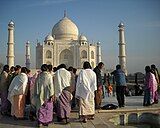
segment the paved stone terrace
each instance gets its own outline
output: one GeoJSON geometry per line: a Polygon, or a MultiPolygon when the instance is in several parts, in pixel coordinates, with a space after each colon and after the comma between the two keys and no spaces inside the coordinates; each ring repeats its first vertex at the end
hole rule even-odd
{"type": "MultiPolygon", "coordinates": [[[[123,108],[119,108],[115,110],[100,110],[96,111],[95,119],[94,120],[90,120],[86,123],[83,123],[79,122],[78,117],[78,111],[72,111],[70,118],[70,123],[66,125],[62,124],[58,124],[60,123],[54,121],[54,122],[47,127],[52,128],[118,128],[116,127],[123,128],[141,128],[146,127],[144,128],[149,128],[148,126],[142,125],[144,126],[139,125],[133,126],[116,126],[108,120],[113,117],[113,115],[122,113],[131,112],[147,112],[160,113],[160,103],[148,107],[144,107],[142,106],[143,100],[143,96],[132,96],[130,97],[126,97],[126,106],[123,108]]],[[[18,121],[14,120],[10,117],[4,117],[0,115],[0,128],[35,128],[36,126],[36,122],[32,122],[28,120],[24,120],[18,121]]],[[[116,97],[108,97],[104,99],[103,100],[103,105],[105,104],[112,103],[117,104],[116,97]]]]}

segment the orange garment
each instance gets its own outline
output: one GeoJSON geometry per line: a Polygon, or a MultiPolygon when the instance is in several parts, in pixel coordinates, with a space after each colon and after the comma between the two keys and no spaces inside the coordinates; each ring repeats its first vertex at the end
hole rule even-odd
{"type": "Polygon", "coordinates": [[[102,97],[103,92],[102,91],[102,86],[100,86],[100,88],[99,86],[95,92],[95,108],[100,108],[101,107],[102,97]]]}
{"type": "Polygon", "coordinates": [[[108,88],[108,93],[112,93],[113,89],[112,85],[109,85],[108,88]]]}
{"type": "Polygon", "coordinates": [[[16,116],[18,118],[23,118],[24,116],[25,102],[25,95],[15,95],[13,98],[13,103],[11,109],[11,114],[12,116],[16,116]]]}

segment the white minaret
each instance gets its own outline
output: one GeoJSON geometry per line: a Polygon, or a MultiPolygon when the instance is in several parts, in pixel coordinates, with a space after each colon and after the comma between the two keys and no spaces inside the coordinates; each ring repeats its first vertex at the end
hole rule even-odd
{"type": "Polygon", "coordinates": [[[119,33],[119,57],[118,55],[119,59],[119,64],[121,65],[122,69],[125,73],[127,76],[126,62],[126,52],[125,45],[126,45],[125,41],[124,28],[124,24],[121,22],[118,27],[119,27],[119,31],[118,29],[119,33]]]}
{"type": "Polygon", "coordinates": [[[26,63],[25,63],[27,68],[30,69],[30,42],[28,40],[26,43],[26,56],[25,54],[26,58],[26,63]]]}
{"type": "Polygon", "coordinates": [[[102,57],[101,56],[101,49],[100,42],[97,42],[97,66],[99,62],[101,62],[102,57]]]}
{"type": "Polygon", "coordinates": [[[8,44],[7,42],[8,47],[7,52],[7,57],[6,55],[7,59],[7,65],[8,63],[9,67],[14,66],[14,22],[11,20],[8,25],[8,44]]]}

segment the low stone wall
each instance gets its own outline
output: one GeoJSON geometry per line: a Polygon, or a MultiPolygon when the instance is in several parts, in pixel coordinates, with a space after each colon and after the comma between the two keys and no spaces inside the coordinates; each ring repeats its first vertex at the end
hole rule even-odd
{"type": "Polygon", "coordinates": [[[111,121],[111,122],[115,124],[113,125],[121,125],[136,124],[147,124],[155,128],[159,128],[160,126],[160,113],[144,112],[143,113],[139,112],[138,113],[134,112],[132,113],[122,113],[114,115],[109,121],[111,121]]]}

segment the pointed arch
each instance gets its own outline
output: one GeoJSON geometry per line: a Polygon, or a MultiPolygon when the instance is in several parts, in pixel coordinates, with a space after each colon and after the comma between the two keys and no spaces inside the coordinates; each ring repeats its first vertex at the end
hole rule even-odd
{"type": "Polygon", "coordinates": [[[46,58],[52,58],[52,52],[49,50],[47,50],[46,53],[46,58]]]}
{"type": "Polygon", "coordinates": [[[81,58],[87,58],[87,51],[83,50],[81,53],[81,58]]]}
{"type": "Polygon", "coordinates": [[[67,65],[65,66],[73,66],[73,53],[68,49],[66,49],[62,51],[59,56],[59,63],[62,64],[63,63],[67,65]]]}
{"type": "Polygon", "coordinates": [[[94,53],[95,52],[91,51],[91,59],[94,59],[94,53]]]}

